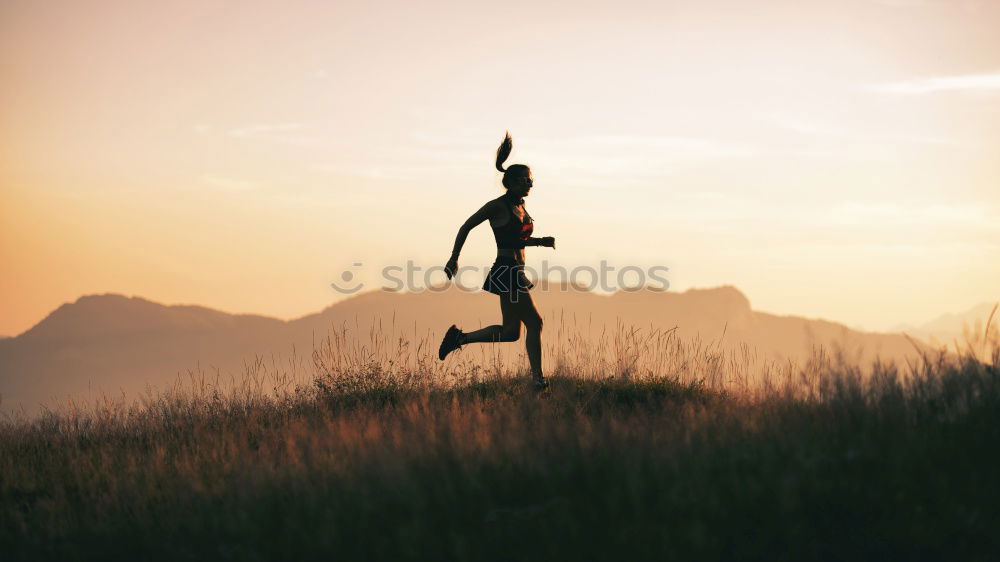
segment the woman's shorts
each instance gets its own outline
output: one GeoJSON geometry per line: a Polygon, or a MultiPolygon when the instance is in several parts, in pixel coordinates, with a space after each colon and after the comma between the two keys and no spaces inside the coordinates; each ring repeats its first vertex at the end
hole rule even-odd
{"type": "Polygon", "coordinates": [[[524,273],[524,264],[509,257],[498,257],[492,266],[483,285],[483,290],[499,295],[505,295],[528,292],[534,285],[529,281],[524,273]]]}

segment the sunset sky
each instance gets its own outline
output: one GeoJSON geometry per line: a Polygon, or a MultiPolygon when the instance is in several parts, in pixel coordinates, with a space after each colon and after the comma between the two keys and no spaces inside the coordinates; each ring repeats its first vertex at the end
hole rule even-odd
{"type": "MultiPolygon", "coordinates": [[[[63,303],[85,294],[112,292],[288,318],[315,311],[343,297],[329,286],[347,268],[375,287],[382,267],[411,259],[425,267],[445,263],[457,229],[469,214],[503,190],[491,159],[506,129],[514,138],[512,161],[532,165],[536,185],[527,203],[539,236],[556,236],[558,250],[529,249],[528,261],[564,265],[666,265],[672,290],[731,284],[745,292],[756,310],[829,319],[878,331],[1000,298],[1000,2],[927,0],[567,2],[383,2],[3,1],[0,13],[0,335],[17,335],[63,303]]],[[[493,261],[493,236],[485,225],[471,235],[461,263],[478,266],[493,261]]]]}

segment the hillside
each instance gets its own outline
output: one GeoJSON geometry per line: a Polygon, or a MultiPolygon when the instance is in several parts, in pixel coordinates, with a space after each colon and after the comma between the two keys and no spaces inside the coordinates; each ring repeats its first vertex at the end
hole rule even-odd
{"type": "Polygon", "coordinates": [[[756,395],[707,389],[696,377],[583,378],[571,370],[538,393],[524,379],[490,375],[451,387],[428,386],[404,370],[396,376],[355,378],[342,371],[304,388],[290,388],[276,396],[250,388],[231,394],[158,395],[142,410],[116,406],[35,421],[0,421],[0,534],[6,560],[395,560],[992,560],[999,547],[1000,490],[995,479],[1000,433],[1000,372],[968,357],[918,364],[906,379],[893,366],[876,366],[872,378],[833,362],[813,362],[787,385],[756,395]]]}

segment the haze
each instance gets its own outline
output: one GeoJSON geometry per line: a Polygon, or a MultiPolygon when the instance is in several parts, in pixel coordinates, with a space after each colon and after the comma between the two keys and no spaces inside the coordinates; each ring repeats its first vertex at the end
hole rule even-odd
{"type": "MultiPolygon", "coordinates": [[[[501,189],[490,159],[506,129],[514,135],[513,161],[532,165],[536,185],[528,204],[540,234],[557,236],[558,251],[532,249],[528,259],[562,265],[667,265],[672,289],[732,284],[740,288],[758,310],[821,317],[872,330],[918,322],[1000,297],[1000,33],[1000,3],[918,0],[821,2],[485,3],[389,2],[3,2],[0,14],[0,334],[20,334],[57,306],[82,294],[112,292],[292,318],[342,298],[328,285],[355,262],[358,279],[376,284],[380,267],[409,259],[425,266],[444,264],[460,222],[501,189]]],[[[472,265],[491,262],[494,243],[486,227],[472,234],[462,262],[472,265]]]]}

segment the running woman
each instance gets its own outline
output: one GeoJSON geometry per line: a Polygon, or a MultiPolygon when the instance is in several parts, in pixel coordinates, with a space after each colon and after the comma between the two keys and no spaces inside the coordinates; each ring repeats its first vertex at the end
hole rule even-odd
{"type": "Polygon", "coordinates": [[[524,197],[528,196],[533,185],[530,168],[522,163],[503,167],[512,149],[512,139],[508,132],[496,153],[496,167],[503,175],[502,183],[507,192],[488,202],[471,216],[460,228],[456,237],[452,254],[444,268],[450,280],[458,270],[458,257],[470,231],[488,219],[493,232],[497,247],[497,256],[483,285],[483,289],[499,296],[503,324],[489,326],[466,334],[453,325],[447,330],[439,349],[439,359],[443,360],[449,353],[468,343],[514,342],[520,339],[522,322],[526,332],[526,350],[530,364],[533,383],[539,390],[549,386],[542,372],[541,341],[542,321],[529,292],[533,285],[524,274],[525,246],[541,246],[555,248],[555,239],[551,237],[532,238],[534,223],[524,206],[524,197]]]}

